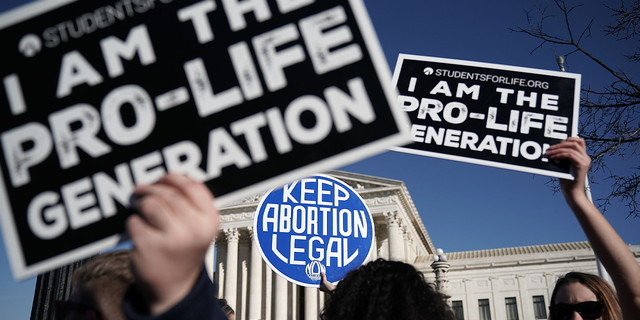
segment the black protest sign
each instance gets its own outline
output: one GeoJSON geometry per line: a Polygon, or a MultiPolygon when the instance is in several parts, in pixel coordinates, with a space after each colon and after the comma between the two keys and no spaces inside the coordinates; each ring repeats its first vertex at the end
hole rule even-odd
{"type": "Polygon", "coordinates": [[[412,143],[394,150],[415,154],[454,160],[564,178],[572,179],[568,163],[550,161],[543,155],[548,147],[577,134],[580,81],[580,75],[543,70],[475,62],[400,54],[392,80],[399,90],[398,106],[408,114],[412,122],[411,129],[412,143]]]}
{"type": "Polygon", "coordinates": [[[403,127],[407,117],[395,108],[389,70],[361,0],[218,0],[109,0],[72,2],[55,0],[32,4],[0,16],[0,38],[2,55],[0,101],[0,210],[4,235],[15,276],[21,279],[116,244],[128,213],[129,198],[136,183],[151,183],[168,171],[180,172],[207,183],[221,206],[267,188],[383,151],[386,147],[409,141],[403,127]]]}

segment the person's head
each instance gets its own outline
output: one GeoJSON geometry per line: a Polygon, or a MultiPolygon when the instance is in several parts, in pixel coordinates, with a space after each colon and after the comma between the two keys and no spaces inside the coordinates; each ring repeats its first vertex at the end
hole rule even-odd
{"type": "Polygon", "coordinates": [[[72,284],[74,291],[67,301],[62,302],[57,306],[59,315],[65,319],[97,319],[116,320],[125,319],[121,307],[122,300],[128,287],[135,280],[131,268],[130,252],[126,250],[120,250],[102,254],[94,258],[76,270],[72,278],[72,284]]]}
{"type": "Polygon", "coordinates": [[[345,278],[341,280],[325,304],[325,308],[321,314],[323,320],[339,320],[362,319],[368,320],[385,319],[428,319],[433,320],[454,319],[454,316],[446,302],[444,296],[436,291],[413,266],[400,262],[378,259],[348,273],[345,278]]]}
{"type": "Polygon", "coordinates": [[[222,310],[225,314],[229,320],[235,320],[235,315],[234,311],[228,304],[227,300],[225,299],[219,299],[219,303],[221,307],[222,310]]]}
{"type": "Polygon", "coordinates": [[[622,315],[617,295],[611,286],[599,276],[585,273],[575,272],[570,272],[563,277],[559,278],[552,294],[550,304],[550,313],[549,320],[560,320],[583,319],[593,320],[597,319],[608,320],[622,320],[622,315]]]}

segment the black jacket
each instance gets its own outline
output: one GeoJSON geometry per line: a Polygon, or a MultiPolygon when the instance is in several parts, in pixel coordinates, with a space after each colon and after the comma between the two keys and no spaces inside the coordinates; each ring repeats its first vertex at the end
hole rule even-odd
{"type": "Polygon", "coordinates": [[[123,301],[123,308],[126,318],[130,320],[167,320],[171,319],[190,320],[227,320],[227,318],[221,309],[218,300],[215,296],[215,287],[207,275],[204,266],[200,275],[193,287],[186,297],[173,307],[162,314],[155,316],[149,315],[149,307],[142,294],[136,286],[132,285],[127,292],[123,301]]]}

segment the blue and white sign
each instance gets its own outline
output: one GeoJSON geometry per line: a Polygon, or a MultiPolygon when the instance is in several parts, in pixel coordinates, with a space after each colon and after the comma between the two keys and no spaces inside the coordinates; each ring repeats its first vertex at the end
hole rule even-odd
{"type": "Polygon", "coordinates": [[[325,175],[317,175],[308,178],[295,181],[280,188],[269,191],[261,200],[254,223],[257,245],[264,260],[275,272],[289,281],[306,287],[318,287],[320,283],[320,272],[325,272],[329,282],[336,282],[345,277],[348,272],[360,266],[369,255],[373,247],[374,231],[373,219],[368,208],[362,199],[351,187],[339,180],[325,175]]]}

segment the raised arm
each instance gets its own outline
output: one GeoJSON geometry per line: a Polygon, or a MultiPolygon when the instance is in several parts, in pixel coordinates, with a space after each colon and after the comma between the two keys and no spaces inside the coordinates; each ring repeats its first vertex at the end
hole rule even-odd
{"type": "Polygon", "coordinates": [[[330,294],[335,290],[336,286],[327,280],[326,275],[324,272],[321,272],[321,281],[319,289],[321,291],[330,294]]]}
{"type": "Polygon", "coordinates": [[[165,315],[160,319],[176,317],[183,319],[191,319],[186,313],[197,312],[185,304],[192,302],[205,309],[201,315],[210,315],[201,319],[209,319],[222,314],[213,295],[213,286],[202,270],[205,255],[213,237],[218,233],[219,214],[213,203],[213,197],[205,185],[178,174],[168,174],[152,185],[141,185],[136,187],[135,194],[140,198],[134,203],[140,214],[132,215],[127,221],[126,226],[134,246],[131,254],[135,276],[151,316],[165,315]],[[186,312],[174,308],[178,303],[186,312]],[[204,283],[201,278],[205,278],[210,283],[204,283]]]}
{"type": "Polygon", "coordinates": [[[609,273],[616,287],[624,319],[632,319],[640,315],[640,266],[628,247],[596,207],[589,200],[585,194],[584,187],[591,160],[587,154],[584,139],[571,137],[557,145],[551,146],[545,155],[552,160],[569,160],[574,171],[575,181],[560,179],[560,184],[566,200],[582,227],[594,251],[609,273]]]}

